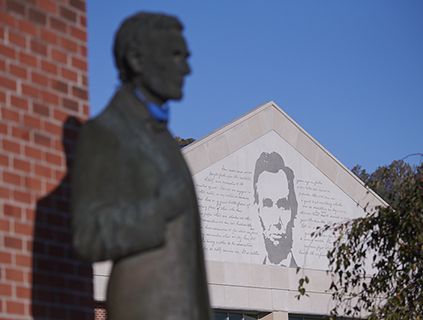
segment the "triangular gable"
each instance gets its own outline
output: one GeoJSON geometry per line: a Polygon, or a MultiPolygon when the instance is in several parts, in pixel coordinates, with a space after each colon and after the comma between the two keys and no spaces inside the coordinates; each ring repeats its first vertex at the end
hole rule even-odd
{"type": "MultiPolygon", "coordinates": [[[[297,202],[293,229],[292,244],[286,245],[285,250],[291,251],[287,259],[280,261],[281,265],[292,266],[300,266],[324,271],[327,267],[326,253],[334,238],[329,236],[322,239],[312,239],[311,234],[318,225],[354,218],[366,214],[364,209],[386,204],[383,200],[370,190],[352,173],[273,102],[270,102],[257,108],[226,126],[184,148],[183,152],[192,172],[196,186],[202,217],[204,244],[207,260],[211,261],[247,263],[252,264],[268,264],[273,250],[277,256],[279,236],[264,228],[272,229],[271,222],[266,224],[264,216],[258,214],[260,204],[255,203],[254,178],[255,165],[261,155],[268,156],[273,153],[279,155],[294,176],[294,191],[297,202]],[[266,245],[263,240],[265,232],[270,233],[275,247],[266,245]]],[[[274,188],[281,187],[275,184],[274,188]]]]}

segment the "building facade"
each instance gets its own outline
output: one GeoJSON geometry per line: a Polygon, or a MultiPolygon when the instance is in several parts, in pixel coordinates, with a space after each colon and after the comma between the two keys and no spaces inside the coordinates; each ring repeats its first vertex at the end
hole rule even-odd
{"type": "MultiPolygon", "coordinates": [[[[318,227],[362,216],[370,209],[387,204],[367,187],[353,174],[273,102],[269,102],[208,136],[185,147],[183,152],[191,170],[196,188],[200,208],[210,296],[216,319],[276,319],[280,320],[317,319],[329,314],[332,304],[329,288],[331,280],[327,274],[328,262],[326,255],[335,238],[330,230],[319,237],[311,235],[318,227]],[[308,296],[298,300],[298,279],[307,275],[310,281],[307,288],[308,296]]],[[[95,266],[95,300],[103,300],[109,269],[108,263],[95,266]]]]}
{"type": "Polygon", "coordinates": [[[85,0],[0,0],[0,319],[93,319],[92,297],[93,291],[91,266],[80,262],[74,255],[71,247],[69,205],[69,174],[74,146],[80,124],[88,117],[87,54],[86,13],[85,0]]]}

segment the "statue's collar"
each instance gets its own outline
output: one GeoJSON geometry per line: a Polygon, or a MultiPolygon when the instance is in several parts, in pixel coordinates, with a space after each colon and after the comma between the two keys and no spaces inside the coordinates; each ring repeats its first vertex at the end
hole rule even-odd
{"type": "Polygon", "coordinates": [[[158,122],[167,124],[169,120],[169,109],[170,111],[168,104],[165,104],[161,106],[158,105],[148,101],[147,100],[144,95],[141,91],[140,89],[135,87],[134,91],[133,91],[136,98],[146,106],[152,118],[156,120],[158,122]]]}
{"type": "Polygon", "coordinates": [[[167,127],[167,121],[160,121],[155,118],[152,114],[146,100],[139,97],[135,92],[135,87],[131,84],[124,84],[116,94],[124,99],[125,103],[119,103],[122,107],[122,111],[130,117],[134,121],[143,121],[155,131],[164,131],[167,127]]]}

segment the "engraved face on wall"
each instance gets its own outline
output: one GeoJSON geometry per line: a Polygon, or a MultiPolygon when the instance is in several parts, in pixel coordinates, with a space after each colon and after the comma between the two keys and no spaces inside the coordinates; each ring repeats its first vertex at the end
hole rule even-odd
{"type": "Polygon", "coordinates": [[[279,154],[275,152],[269,153],[263,152],[256,162],[254,174],[254,201],[256,205],[258,217],[261,225],[264,244],[267,253],[263,260],[263,264],[269,264],[289,266],[297,266],[291,251],[293,240],[292,231],[293,233],[294,220],[297,213],[297,204],[293,182],[294,178],[293,172],[290,168],[286,167],[282,158],[279,154]]]}

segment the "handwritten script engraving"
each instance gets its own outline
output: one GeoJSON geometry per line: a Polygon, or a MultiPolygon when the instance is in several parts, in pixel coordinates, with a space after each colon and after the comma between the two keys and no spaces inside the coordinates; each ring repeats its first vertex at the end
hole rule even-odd
{"type": "Polygon", "coordinates": [[[303,232],[302,238],[299,238],[305,243],[299,253],[308,256],[326,257],[327,252],[331,249],[332,244],[335,239],[331,232],[326,232],[317,238],[311,236],[311,233],[316,230],[316,227],[345,220],[347,212],[342,201],[335,196],[320,180],[314,180],[298,179],[296,182],[297,196],[299,204],[298,218],[296,223],[303,232]]]}
{"type": "Polygon", "coordinates": [[[253,243],[258,235],[257,231],[252,227],[248,211],[251,204],[251,188],[252,172],[229,168],[224,165],[214,171],[209,171],[205,177],[196,181],[196,188],[202,220],[204,243],[204,248],[208,256],[225,255],[241,255],[246,256],[259,254],[253,250],[253,243]]]}

